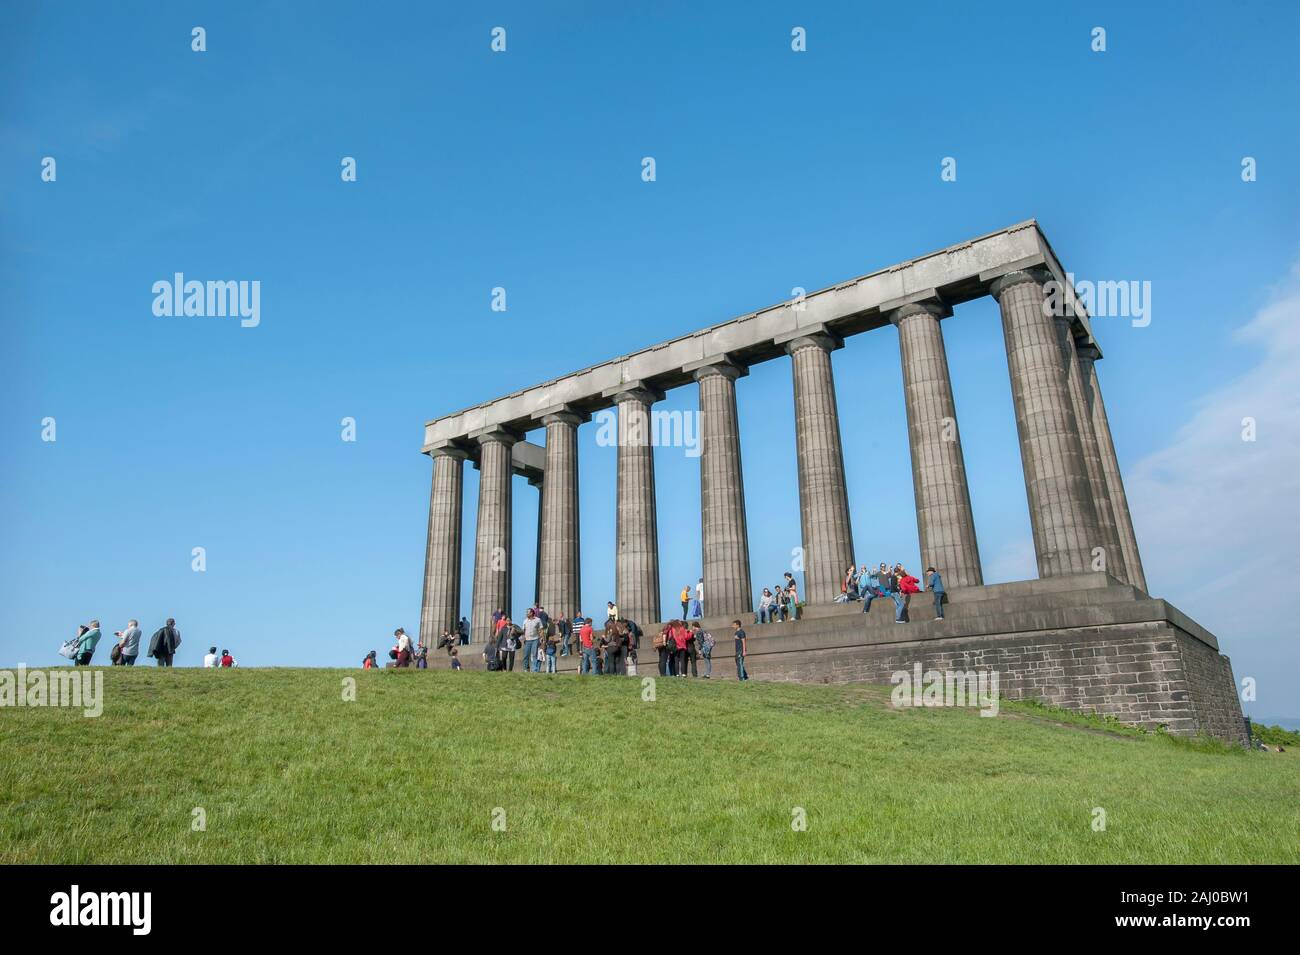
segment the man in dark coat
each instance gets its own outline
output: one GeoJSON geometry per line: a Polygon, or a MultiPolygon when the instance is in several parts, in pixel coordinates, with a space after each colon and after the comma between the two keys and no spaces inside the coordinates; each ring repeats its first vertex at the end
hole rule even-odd
{"type": "Polygon", "coordinates": [[[181,635],[175,627],[174,619],[168,618],[165,625],[153,634],[148,652],[150,657],[154,657],[159,667],[171,667],[174,655],[181,643],[181,635]]]}

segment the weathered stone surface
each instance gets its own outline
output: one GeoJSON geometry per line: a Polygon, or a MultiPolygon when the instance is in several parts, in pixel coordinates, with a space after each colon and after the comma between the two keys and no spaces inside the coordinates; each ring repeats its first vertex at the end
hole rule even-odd
{"type": "Polygon", "coordinates": [[[802,547],[805,580],[803,600],[813,603],[830,603],[841,591],[840,581],[854,556],[840,428],[830,352],[841,345],[838,339],[822,331],[787,341],[793,372],[802,547]]]}
{"type": "Polygon", "coordinates": [[[546,430],[546,469],[541,491],[537,600],[553,615],[571,617],[580,610],[580,555],[577,430],[584,417],[571,412],[555,412],[542,417],[546,430]]]}
{"type": "Polygon", "coordinates": [[[699,384],[701,454],[700,458],[702,546],[702,574],[704,581],[704,612],[711,614],[749,614],[753,607],[735,381],[745,370],[726,359],[697,368],[693,373],[699,384]]]}
{"type": "Polygon", "coordinates": [[[1054,319],[1044,311],[1043,275],[1019,271],[998,278],[990,288],[1000,305],[1035,549],[1040,577],[1086,572],[1093,567],[1092,548],[1099,546],[1099,534],[1078,429],[1070,396],[1054,319]]]}
{"type": "Polygon", "coordinates": [[[479,449],[480,485],[477,524],[471,624],[472,639],[476,642],[485,641],[492,632],[492,614],[499,608],[510,614],[511,610],[512,480],[511,447],[519,438],[511,432],[494,429],[475,436],[479,449]]]}
{"type": "Polygon", "coordinates": [[[1094,345],[1080,344],[1078,348],[1081,372],[1092,420],[1093,428],[1121,551],[1127,580],[1145,592],[1147,585],[1139,550],[1097,374],[1095,362],[1101,354],[1094,345]]]}
{"type": "Polygon", "coordinates": [[[940,571],[948,587],[979,585],[983,580],[969,491],[940,320],[948,310],[935,301],[905,305],[891,314],[899,335],[918,530],[923,570],[931,565],[940,571]]]}
{"type": "Polygon", "coordinates": [[[462,536],[463,465],[466,453],[456,449],[443,449],[432,454],[433,471],[428,524],[424,584],[419,639],[425,646],[435,646],[442,629],[453,630],[458,620],[461,576],[460,571],[462,536]]]}
{"type": "Polygon", "coordinates": [[[656,491],[650,412],[652,403],[663,396],[645,387],[634,386],[617,393],[618,436],[616,550],[615,582],[616,602],[623,616],[639,622],[659,619],[660,605],[656,491]]]}

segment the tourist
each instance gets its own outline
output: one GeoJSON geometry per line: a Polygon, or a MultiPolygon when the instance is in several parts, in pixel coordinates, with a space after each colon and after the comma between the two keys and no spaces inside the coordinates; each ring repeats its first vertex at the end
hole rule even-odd
{"type": "Polygon", "coordinates": [[[202,666],[204,668],[219,668],[221,660],[220,656],[217,652],[217,648],[213,645],[204,656],[202,666]]]}
{"type": "Polygon", "coordinates": [[[860,583],[858,578],[856,565],[851,563],[847,568],[844,584],[843,591],[846,596],[847,600],[854,601],[860,598],[860,583]]]}
{"type": "Polygon", "coordinates": [[[495,639],[499,632],[501,624],[506,616],[502,608],[497,608],[492,617],[492,631],[495,639]]]}
{"type": "Polygon", "coordinates": [[[611,601],[607,601],[607,621],[618,619],[619,613],[618,607],[611,601]]]}
{"type": "Polygon", "coordinates": [[[397,653],[395,667],[400,668],[409,667],[411,662],[411,642],[409,637],[403,629],[399,627],[395,630],[394,635],[397,641],[395,647],[397,653]]]}
{"type": "Polygon", "coordinates": [[[543,632],[543,626],[540,618],[533,609],[528,609],[526,613],[523,629],[523,641],[525,672],[540,672],[541,668],[538,662],[538,656],[539,642],[543,632]]]}
{"type": "Polygon", "coordinates": [[[557,672],[557,652],[560,640],[559,628],[553,625],[550,629],[545,641],[545,652],[546,673],[553,674],[557,672]]]}
{"type": "Polygon", "coordinates": [[[701,619],[703,615],[704,595],[704,582],[701,576],[697,582],[695,589],[695,598],[696,602],[695,611],[695,616],[701,619]]]}
{"type": "Polygon", "coordinates": [[[372,649],[363,660],[363,664],[362,665],[364,669],[372,669],[377,668],[377,651],[372,649]]]}
{"type": "Polygon", "coordinates": [[[680,599],[682,610],[682,617],[684,618],[688,616],[688,610],[690,593],[690,589],[689,585],[684,585],[680,594],[680,599]]]}
{"type": "Polygon", "coordinates": [[[863,564],[858,579],[859,595],[864,605],[862,612],[865,614],[869,612],[872,601],[884,596],[880,586],[878,574],[872,572],[867,564],[863,564]]]}
{"type": "Polygon", "coordinates": [[[521,630],[510,621],[509,617],[505,616],[502,620],[502,624],[499,630],[498,652],[501,664],[500,669],[513,672],[516,653],[519,648],[519,637],[521,630]]]}
{"type": "Polygon", "coordinates": [[[775,613],[780,622],[786,622],[790,616],[790,609],[788,601],[788,590],[779,584],[775,586],[773,596],[775,613]]]}
{"type": "Polygon", "coordinates": [[[625,648],[627,665],[624,670],[627,674],[634,675],[636,671],[637,653],[639,649],[640,641],[643,632],[635,620],[623,619],[622,622],[626,630],[625,648]]]}
{"type": "Polygon", "coordinates": [[[139,645],[142,634],[137,620],[132,619],[128,621],[126,630],[117,632],[115,635],[120,638],[118,646],[120,651],[120,664],[127,666],[134,666],[139,652],[139,645]]]}
{"type": "Polygon", "coordinates": [[[427,665],[428,647],[423,644],[419,644],[414,649],[413,654],[414,666],[418,669],[427,669],[427,665]]]}
{"type": "Polygon", "coordinates": [[[901,564],[896,565],[895,573],[898,584],[898,589],[894,596],[897,623],[905,623],[907,602],[910,595],[920,592],[918,579],[908,574],[901,564]]]}
{"type": "Polygon", "coordinates": [[[683,620],[674,620],[670,625],[670,633],[674,655],[675,675],[683,678],[687,676],[686,672],[688,656],[687,647],[692,638],[683,620]]]}
{"type": "Polygon", "coordinates": [[[159,629],[152,635],[148,655],[156,659],[157,667],[172,667],[174,656],[181,643],[181,635],[175,627],[175,620],[169,617],[164,626],[159,629]]]}
{"type": "Polygon", "coordinates": [[[458,649],[453,648],[450,655],[450,664],[452,669],[458,671],[462,669],[462,666],[458,656],[458,649]]]}
{"type": "Polygon", "coordinates": [[[623,665],[626,640],[626,629],[624,624],[618,621],[613,621],[607,627],[605,633],[606,641],[604,674],[609,675],[621,675],[624,671],[623,665]]]}
{"type": "Polygon", "coordinates": [[[788,613],[789,619],[794,620],[799,619],[799,605],[798,590],[793,576],[787,573],[786,575],[787,581],[785,592],[785,603],[788,613]]]}
{"type": "Polygon", "coordinates": [[[98,620],[92,620],[78,637],[74,659],[74,666],[88,666],[101,637],[100,624],[98,620]]]}
{"type": "Polygon", "coordinates": [[[759,603],[758,623],[762,624],[775,622],[775,600],[771,590],[765,587],[762,592],[759,603]]]}
{"type": "Polygon", "coordinates": [[[705,672],[703,678],[710,679],[712,671],[712,653],[716,642],[711,632],[702,629],[698,621],[693,624],[694,636],[700,658],[704,660],[705,672]]]}
{"type": "Polygon", "coordinates": [[[747,638],[739,620],[733,620],[733,628],[735,644],[735,657],[738,680],[745,681],[749,679],[746,667],[747,647],[747,638]]]}
{"type": "Polygon", "coordinates": [[[468,619],[462,615],[457,624],[457,633],[459,637],[459,641],[461,645],[468,645],[470,642],[470,627],[468,619]]]}
{"type": "Polygon", "coordinates": [[[560,620],[559,625],[562,638],[560,656],[566,656],[570,655],[573,635],[575,626],[581,626],[582,622],[581,611],[570,620],[567,617],[560,620]]]}
{"type": "MultiPolygon", "coordinates": [[[[690,628],[686,630],[686,644],[685,648],[686,658],[689,662],[690,676],[698,678],[698,648],[697,637],[699,629],[699,622],[695,621],[690,628]]],[[[686,674],[683,669],[683,676],[686,674]]]]}
{"type": "Polygon", "coordinates": [[[228,649],[223,649],[221,655],[220,664],[222,668],[232,668],[238,666],[237,662],[230,653],[228,649]]]}
{"type": "Polygon", "coordinates": [[[595,643],[594,631],[590,619],[583,619],[582,625],[579,632],[579,643],[581,650],[582,658],[580,662],[580,674],[595,674],[597,658],[597,647],[595,643]]]}
{"type": "Polygon", "coordinates": [[[944,620],[943,604],[945,591],[941,575],[932,565],[926,572],[926,587],[933,595],[936,619],[944,620]]]}
{"type": "Polygon", "coordinates": [[[657,634],[653,643],[658,655],[659,675],[664,676],[672,676],[671,625],[666,623],[657,634]]]}

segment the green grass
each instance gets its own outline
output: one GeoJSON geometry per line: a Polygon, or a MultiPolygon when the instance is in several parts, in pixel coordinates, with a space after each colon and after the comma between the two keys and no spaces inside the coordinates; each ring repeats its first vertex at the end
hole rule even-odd
{"type": "Polygon", "coordinates": [[[996,719],[954,709],[895,710],[885,687],[828,687],[658,679],[656,702],[644,702],[639,679],[432,671],[246,670],[222,671],[105,669],[105,710],[94,720],[68,709],[0,709],[0,863],[467,862],[860,862],[1239,863],[1300,861],[1300,762],[1293,756],[1189,746],[1026,704],[1005,704],[996,719]],[[341,700],[346,676],[357,680],[356,702],[341,700]],[[1093,831],[1094,806],[1106,810],[1106,831],[1093,831]],[[194,808],[206,811],[206,831],[192,831],[194,808]],[[807,831],[791,828],[796,806],[806,811],[807,831]],[[493,831],[493,812],[504,809],[506,831],[493,831]]]}

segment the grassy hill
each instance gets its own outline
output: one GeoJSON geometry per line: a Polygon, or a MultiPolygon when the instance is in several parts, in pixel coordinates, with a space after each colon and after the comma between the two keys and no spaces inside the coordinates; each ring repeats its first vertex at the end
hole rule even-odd
{"type": "Polygon", "coordinates": [[[1006,704],[995,719],[970,709],[894,710],[885,687],[828,687],[658,679],[654,702],[643,701],[641,680],[438,671],[204,670],[105,669],[105,713],[91,720],[69,709],[0,708],[0,863],[253,862],[1294,862],[1300,861],[1300,761],[1292,753],[1262,754],[1109,730],[1088,719],[1063,720],[1034,706],[1006,704]],[[342,680],[356,679],[356,702],[342,700],[342,680]],[[1105,809],[1105,831],[1094,831],[1094,808],[1105,809]],[[206,816],[206,831],[194,831],[197,808],[206,816]],[[801,808],[807,830],[791,827],[801,808]]]}

